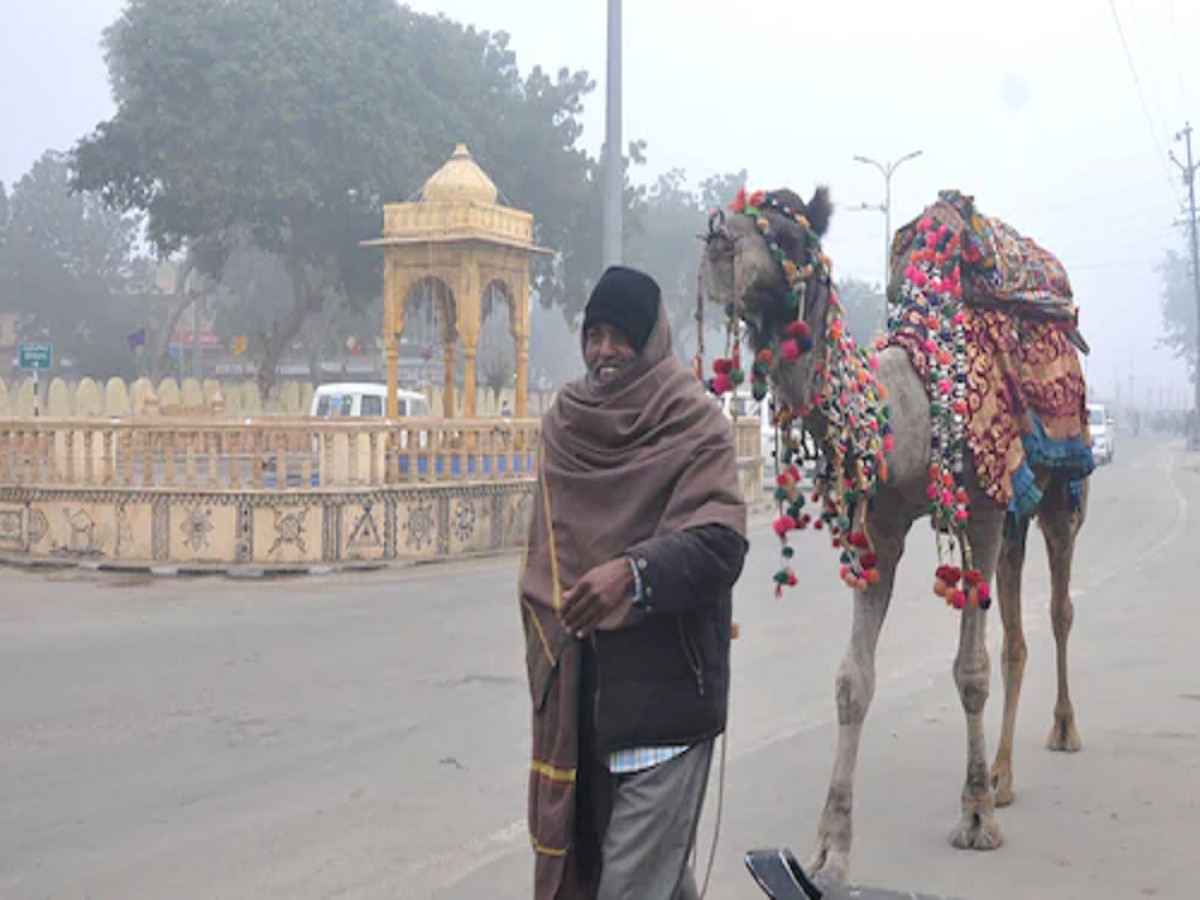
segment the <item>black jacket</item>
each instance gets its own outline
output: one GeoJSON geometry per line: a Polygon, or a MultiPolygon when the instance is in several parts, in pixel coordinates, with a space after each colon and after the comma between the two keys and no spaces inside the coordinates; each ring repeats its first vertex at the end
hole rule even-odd
{"type": "Polygon", "coordinates": [[[630,747],[686,745],[710,739],[724,731],[727,720],[732,589],[741,573],[748,544],[742,536],[722,525],[710,525],[662,535],[630,548],[627,553],[639,569],[648,615],[637,625],[616,631],[596,631],[584,645],[584,666],[581,693],[580,727],[586,745],[599,755],[630,747]]]}

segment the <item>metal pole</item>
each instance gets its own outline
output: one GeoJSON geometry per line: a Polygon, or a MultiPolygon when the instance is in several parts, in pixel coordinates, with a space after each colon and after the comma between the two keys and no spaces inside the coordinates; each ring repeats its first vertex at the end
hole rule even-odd
{"type": "Polygon", "coordinates": [[[603,237],[603,263],[605,268],[622,262],[623,166],[622,116],[621,29],[622,0],[608,0],[606,126],[605,149],[605,189],[603,237]]]}
{"type": "Polygon", "coordinates": [[[885,311],[887,294],[890,280],[890,254],[892,234],[891,221],[891,176],[894,169],[890,167],[885,175],[885,200],[884,204],[885,224],[885,258],[883,288],[885,299],[885,311]]]}
{"type": "Polygon", "coordinates": [[[1188,122],[1184,129],[1187,152],[1187,182],[1189,195],[1191,251],[1193,280],[1197,310],[1197,373],[1194,382],[1194,399],[1195,409],[1200,413],[1200,246],[1197,235],[1198,230],[1195,191],[1195,179],[1196,167],[1193,161],[1192,144],[1191,140],[1192,128],[1188,122]]]}
{"type": "Polygon", "coordinates": [[[885,216],[885,260],[883,286],[886,299],[890,270],[890,254],[892,238],[891,215],[892,200],[891,195],[891,179],[895,171],[905,162],[922,155],[923,150],[916,150],[901,157],[893,163],[889,161],[885,163],[859,155],[854,156],[855,161],[873,166],[880,171],[884,179],[885,185],[885,200],[880,208],[885,216]]]}
{"type": "Polygon", "coordinates": [[[192,315],[193,359],[193,375],[197,381],[201,380],[202,367],[201,358],[201,345],[199,331],[199,322],[200,318],[199,309],[201,298],[197,297],[193,304],[192,315]]]}

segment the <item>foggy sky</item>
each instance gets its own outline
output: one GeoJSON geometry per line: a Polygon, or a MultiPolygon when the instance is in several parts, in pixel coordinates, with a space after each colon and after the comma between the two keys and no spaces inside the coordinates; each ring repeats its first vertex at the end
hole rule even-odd
{"type": "MultiPolygon", "coordinates": [[[[945,187],[973,193],[982,211],[1003,218],[1059,255],[1067,265],[1081,309],[1081,328],[1093,346],[1088,378],[1109,398],[1118,380],[1125,395],[1132,373],[1138,403],[1148,390],[1184,390],[1184,368],[1154,344],[1160,332],[1159,280],[1152,268],[1169,245],[1183,249],[1180,174],[1165,158],[1186,118],[1200,128],[1199,0],[1117,1],[1116,6],[1147,104],[1143,112],[1107,0],[1012,0],[1004,5],[928,2],[763,0],[737,6],[728,0],[629,0],[625,4],[625,137],[647,139],[649,160],[641,178],[680,166],[695,180],[719,171],[749,169],[751,188],[789,186],[806,195],[819,183],[830,184],[838,209],[827,243],[836,272],[880,280],[884,253],[883,215],[853,207],[882,200],[883,180],[877,171],[852,161],[855,153],[886,161],[920,148],[924,155],[902,166],[893,179],[893,229],[915,215],[945,187]]],[[[122,9],[121,0],[0,0],[0,180],[11,185],[45,148],[64,149],[112,112],[98,34],[122,9]]],[[[586,68],[599,84],[587,107],[584,143],[595,153],[602,141],[605,0],[421,0],[412,6],[510,34],[521,66],[586,68]]],[[[398,199],[416,186],[396,185],[398,199]]]]}

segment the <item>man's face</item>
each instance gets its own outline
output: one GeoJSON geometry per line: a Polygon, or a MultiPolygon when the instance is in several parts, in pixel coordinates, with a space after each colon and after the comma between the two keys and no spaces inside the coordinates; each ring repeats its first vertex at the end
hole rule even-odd
{"type": "Polygon", "coordinates": [[[600,322],[589,325],[584,335],[584,358],[590,375],[598,384],[605,385],[615,381],[636,357],[637,353],[623,332],[609,323],[600,322]]]}

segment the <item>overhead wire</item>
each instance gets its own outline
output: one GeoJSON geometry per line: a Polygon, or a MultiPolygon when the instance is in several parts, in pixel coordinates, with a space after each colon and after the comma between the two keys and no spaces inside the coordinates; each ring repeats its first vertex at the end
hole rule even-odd
{"type": "Polygon", "coordinates": [[[1132,23],[1134,35],[1140,55],[1145,67],[1146,79],[1149,87],[1148,91],[1154,107],[1158,114],[1158,122],[1161,134],[1169,134],[1173,130],[1163,111],[1162,99],[1155,71],[1153,55],[1148,52],[1141,20],[1137,15],[1133,0],[1130,0],[1129,18],[1132,23]]]}
{"type": "Polygon", "coordinates": [[[1147,104],[1142,86],[1114,0],[1109,0],[1109,5],[1131,76],[1133,80],[1139,102],[1153,141],[1158,151],[1158,158],[1173,190],[1176,190],[1174,178],[1168,163],[1168,154],[1160,139],[1159,134],[1155,127],[1147,104]]]}
{"type": "Polygon", "coordinates": [[[1184,109],[1190,109],[1192,105],[1192,81],[1195,76],[1194,68],[1185,67],[1180,48],[1180,28],[1176,18],[1176,0],[1170,0],[1168,7],[1168,27],[1171,35],[1172,47],[1172,53],[1179,82],[1180,102],[1184,109]],[[1192,73],[1191,77],[1185,79],[1185,68],[1192,73]]]}

